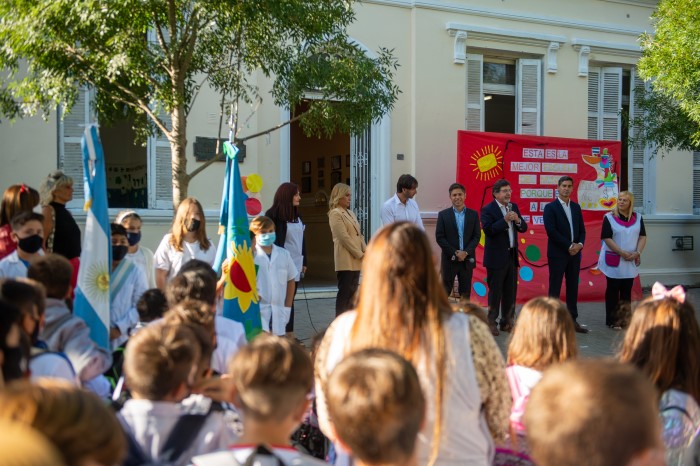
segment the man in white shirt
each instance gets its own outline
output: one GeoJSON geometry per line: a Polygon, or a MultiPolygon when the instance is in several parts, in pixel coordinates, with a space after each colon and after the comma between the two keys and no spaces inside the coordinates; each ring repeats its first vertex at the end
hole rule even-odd
{"type": "Polygon", "coordinates": [[[413,198],[417,194],[418,181],[414,177],[408,174],[404,174],[399,177],[397,184],[397,190],[396,194],[386,201],[381,210],[381,220],[383,225],[399,221],[406,221],[415,223],[420,229],[425,230],[420,214],[419,206],[413,198]]]}
{"type": "Polygon", "coordinates": [[[547,251],[549,274],[549,295],[558,299],[561,291],[562,280],[566,275],[566,299],[567,307],[574,322],[576,333],[588,333],[587,329],[581,326],[577,321],[578,314],[577,307],[578,284],[582,254],[586,233],[580,205],[570,199],[574,184],[571,176],[562,176],[558,181],[558,198],[545,206],[543,217],[544,224],[548,239],[547,251]]]}

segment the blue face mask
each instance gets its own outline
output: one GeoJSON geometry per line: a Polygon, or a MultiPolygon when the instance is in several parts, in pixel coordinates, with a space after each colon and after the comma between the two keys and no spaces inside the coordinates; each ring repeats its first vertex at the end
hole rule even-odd
{"type": "Polygon", "coordinates": [[[139,243],[141,238],[141,232],[127,232],[127,239],[130,246],[133,246],[139,243]]]}
{"type": "Polygon", "coordinates": [[[256,240],[257,244],[261,244],[260,245],[265,247],[273,245],[276,239],[276,235],[274,231],[270,233],[264,233],[256,235],[256,240]]]}

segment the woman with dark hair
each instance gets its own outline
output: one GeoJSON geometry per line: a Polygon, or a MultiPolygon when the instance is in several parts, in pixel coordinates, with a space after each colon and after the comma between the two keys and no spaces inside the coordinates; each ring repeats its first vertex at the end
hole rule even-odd
{"type": "Polygon", "coordinates": [[[5,190],[0,207],[0,260],[16,250],[16,244],[11,237],[11,227],[10,223],[13,217],[22,212],[31,211],[39,204],[40,200],[39,193],[34,189],[24,184],[17,184],[9,187],[5,190]]]}
{"type": "MultiPolygon", "coordinates": [[[[304,231],[305,227],[298,210],[301,198],[298,186],[290,182],[285,182],[278,187],[273,200],[273,204],[264,215],[273,220],[275,227],[276,240],[275,245],[285,248],[290,254],[298,271],[295,281],[295,294],[300,280],[307,269],[307,263],[305,251],[304,231]]],[[[290,316],[286,328],[287,337],[294,338],[294,307],[292,303],[290,316]]]]}
{"type": "Polygon", "coordinates": [[[398,222],[386,225],[374,235],[367,249],[362,265],[362,282],[355,311],[347,311],[335,319],[327,330],[317,354],[315,366],[317,403],[320,427],[329,438],[334,439],[332,420],[328,415],[325,392],[328,375],[347,354],[367,348],[378,348],[394,351],[412,363],[417,371],[427,402],[426,416],[417,447],[418,464],[445,465],[452,464],[491,465],[494,454],[494,439],[502,441],[508,428],[508,415],[511,401],[505,374],[504,360],[486,324],[475,315],[454,311],[450,306],[445,290],[434,266],[432,249],[424,232],[413,223],[398,222]]]}
{"type": "Polygon", "coordinates": [[[700,327],[696,319],[694,307],[686,300],[685,291],[679,286],[669,290],[656,281],[652,289],[652,296],[639,303],[634,310],[619,355],[620,361],[635,365],[654,383],[659,395],[659,408],[663,430],[662,434],[666,448],[667,465],[683,465],[692,442],[700,428],[700,327]]]}

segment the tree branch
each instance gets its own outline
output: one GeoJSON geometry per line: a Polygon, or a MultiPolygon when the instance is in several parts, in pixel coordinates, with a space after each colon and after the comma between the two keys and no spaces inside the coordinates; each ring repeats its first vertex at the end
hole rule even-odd
{"type": "Polygon", "coordinates": [[[240,137],[236,138],[237,141],[244,142],[273,132],[288,125],[301,119],[304,113],[297,115],[287,121],[263,131],[250,135],[246,137],[240,137]]]}

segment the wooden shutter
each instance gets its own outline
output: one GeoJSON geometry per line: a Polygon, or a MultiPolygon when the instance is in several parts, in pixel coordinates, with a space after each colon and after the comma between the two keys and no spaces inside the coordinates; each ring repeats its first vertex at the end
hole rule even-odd
{"type": "MultiPolygon", "coordinates": [[[[173,183],[171,151],[171,147],[167,138],[160,133],[158,136],[150,137],[148,141],[148,172],[149,208],[162,209],[172,209],[172,193],[173,183]]],[[[171,119],[169,114],[161,113],[159,116],[169,130],[172,129],[171,119]]]]}
{"type": "Polygon", "coordinates": [[[82,158],[81,140],[86,127],[93,120],[91,109],[93,95],[88,87],[79,87],[76,101],[69,113],[64,113],[63,105],[59,107],[59,161],[58,168],[73,179],[73,200],[66,205],[70,208],[82,208],[84,203],[84,174],[82,158]]]}
{"type": "MultiPolygon", "coordinates": [[[[628,181],[629,189],[633,194],[635,198],[635,209],[643,213],[651,213],[652,208],[651,201],[649,194],[650,168],[650,161],[652,148],[639,144],[631,144],[628,149],[631,159],[628,156],[628,181]]],[[[643,116],[642,112],[637,107],[637,89],[642,88],[649,88],[642,78],[638,76],[635,69],[632,69],[630,79],[630,121],[643,116]]],[[[630,139],[634,139],[637,135],[637,128],[633,125],[629,127],[630,139]]]]}
{"type": "Polygon", "coordinates": [[[516,134],[541,135],[541,74],[542,64],[541,60],[535,59],[520,59],[517,64],[516,93],[516,113],[517,117],[516,128],[516,134]]]}
{"type": "Polygon", "coordinates": [[[590,67],[588,74],[588,127],[587,138],[595,140],[600,139],[599,135],[600,93],[600,68],[594,67],[590,67]]]}
{"type": "Polygon", "coordinates": [[[603,140],[613,140],[617,141],[621,139],[621,116],[620,112],[622,103],[622,68],[602,68],[601,75],[601,89],[602,93],[601,98],[601,107],[602,113],[600,114],[601,124],[599,134],[603,140]]]}
{"type": "Polygon", "coordinates": [[[484,126],[483,83],[483,56],[476,54],[467,54],[467,58],[466,109],[466,119],[465,126],[466,130],[477,131],[483,131],[484,126]]]}

